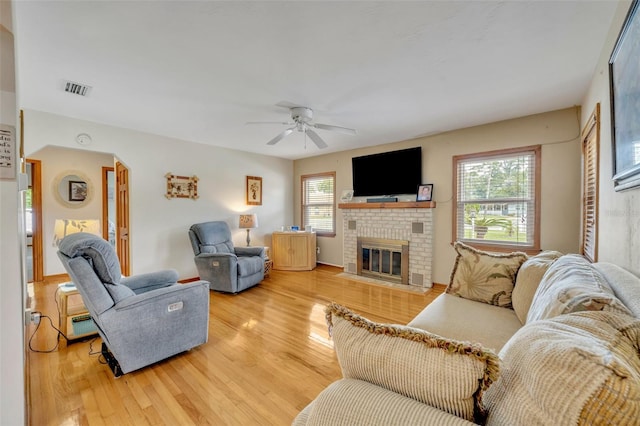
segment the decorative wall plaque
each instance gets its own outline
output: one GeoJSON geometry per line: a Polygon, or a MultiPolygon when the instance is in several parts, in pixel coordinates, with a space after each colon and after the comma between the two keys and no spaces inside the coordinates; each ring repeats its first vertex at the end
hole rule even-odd
{"type": "Polygon", "coordinates": [[[194,200],[198,198],[197,187],[198,177],[194,175],[193,177],[183,176],[179,176],[168,173],[165,176],[167,180],[167,184],[165,197],[169,199],[174,198],[190,198],[194,200]]]}

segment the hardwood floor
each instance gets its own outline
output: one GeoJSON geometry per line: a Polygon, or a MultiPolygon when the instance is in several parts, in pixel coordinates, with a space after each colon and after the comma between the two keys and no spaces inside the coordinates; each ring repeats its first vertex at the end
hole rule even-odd
{"type": "MultiPolygon", "coordinates": [[[[209,341],[200,347],[116,379],[98,354],[101,344],[100,338],[66,345],[62,338],[58,349],[49,353],[28,352],[29,424],[34,425],[289,425],[297,414],[328,385],[342,376],[327,331],[324,308],[329,301],[338,302],[374,321],[406,324],[444,289],[438,285],[425,295],[338,277],[342,269],[321,265],[311,272],[274,271],[260,285],[237,295],[210,292],[209,341]]],[[[58,282],[46,282],[33,285],[34,308],[51,318],[57,327],[58,314],[54,296],[58,282]]],[[[43,317],[40,327],[30,343],[34,349],[46,350],[55,347],[57,333],[43,317]]],[[[27,331],[27,340],[32,336],[35,326],[31,325],[27,331]]]]}

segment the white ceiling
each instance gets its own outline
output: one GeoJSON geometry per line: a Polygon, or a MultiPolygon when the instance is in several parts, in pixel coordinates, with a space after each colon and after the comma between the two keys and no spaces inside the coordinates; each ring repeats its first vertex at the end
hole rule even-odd
{"type": "Polygon", "coordinates": [[[38,110],[186,140],[292,159],[399,141],[440,132],[578,105],[586,92],[618,2],[612,1],[237,1],[18,1],[14,2],[19,108],[38,110]],[[330,147],[320,151],[298,131],[272,147],[265,144],[287,127],[279,124],[245,125],[246,121],[289,121],[289,112],[282,103],[314,108],[316,122],[358,129],[356,137],[317,129],[330,147]],[[86,99],[61,90],[66,79],[94,87],[86,99]]]}

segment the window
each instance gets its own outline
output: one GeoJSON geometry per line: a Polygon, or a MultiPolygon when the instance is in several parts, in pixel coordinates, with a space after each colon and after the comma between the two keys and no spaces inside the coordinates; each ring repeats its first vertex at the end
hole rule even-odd
{"type": "Polygon", "coordinates": [[[312,226],[318,235],[331,236],[335,236],[335,172],[324,173],[311,175],[304,175],[301,177],[302,197],[302,226],[312,226]]]}
{"type": "Polygon", "coordinates": [[[583,174],[582,229],[581,253],[592,262],[597,261],[597,249],[598,237],[597,233],[598,217],[598,187],[599,173],[598,169],[599,145],[600,123],[599,117],[600,113],[599,102],[582,132],[583,174]]]}
{"type": "Polygon", "coordinates": [[[518,250],[530,252],[539,252],[539,203],[540,157],[541,149],[539,145],[521,148],[457,156],[453,156],[454,184],[453,213],[453,238],[470,244],[477,247],[497,251],[518,250]]]}

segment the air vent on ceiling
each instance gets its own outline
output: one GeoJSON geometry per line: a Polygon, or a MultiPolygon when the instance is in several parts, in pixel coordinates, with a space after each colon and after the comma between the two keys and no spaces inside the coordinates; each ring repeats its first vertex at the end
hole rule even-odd
{"type": "Polygon", "coordinates": [[[64,91],[70,93],[82,96],[87,96],[90,90],[91,90],[91,86],[86,85],[70,81],[66,81],[64,87],[64,91]]]}

